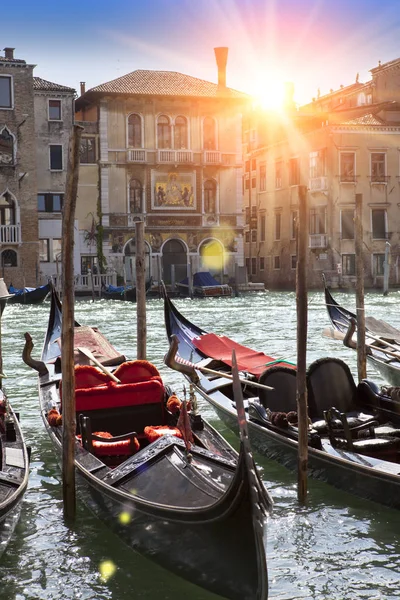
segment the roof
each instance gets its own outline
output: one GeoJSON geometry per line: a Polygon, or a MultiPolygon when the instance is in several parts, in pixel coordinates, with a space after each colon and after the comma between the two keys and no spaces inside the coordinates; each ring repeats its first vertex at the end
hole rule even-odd
{"type": "Polygon", "coordinates": [[[250,97],[246,94],[230,88],[221,88],[216,84],[177,72],[166,71],[137,70],[128,74],[90,89],[85,93],[126,94],[173,96],[204,97],[215,98],[220,96],[240,99],[244,99],[250,97]]]}
{"type": "Polygon", "coordinates": [[[68,92],[75,93],[75,89],[45,80],[41,78],[37,77],[33,77],[33,86],[34,90],[59,92],[63,91],[68,92]]]}
{"type": "Polygon", "coordinates": [[[344,122],[343,121],[342,125],[376,125],[381,126],[379,125],[384,125],[384,122],[371,113],[358,117],[344,122]]]}
{"type": "Polygon", "coordinates": [[[392,60],[382,64],[382,63],[379,62],[378,66],[371,69],[370,70],[370,71],[373,75],[378,73],[380,71],[392,68],[392,67],[396,67],[400,66],[400,59],[398,58],[393,60],[392,60]]]}

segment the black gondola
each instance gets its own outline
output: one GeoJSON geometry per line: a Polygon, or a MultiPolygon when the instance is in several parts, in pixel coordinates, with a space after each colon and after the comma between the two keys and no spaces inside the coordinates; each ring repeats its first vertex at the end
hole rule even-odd
{"type": "MultiPolygon", "coordinates": [[[[183,577],[226,598],[264,600],[268,597],[267,567],[263,539],[264,522],[270,499],[259,477],[247,444],[247,436],[243,433],[239,454],[194,410],[189,411],[190,425],[186,422],[187,438],[181,436],[181,417],[174,413],[171,404],[179,405],[179,401],[168,393],[154,365],[145,361],[128,361],[115,350],[97,329],[75,325],[75,339],[76,357],[75,375],[77,431],[75,464],[79,488],[87,505],[115,531],[129,546],[183,577]],[[108,373],[90,365],[86,358],[88,348],[102,364],[108,365],[108,373]],[[188,453],[189,436],[193,434],[193,442],[188,453]]],[[[39,389],[42,417],[58,457],[62,453],[61,358],[60,342],[61,328],[61,304],[53,290],[50,316],[41,361],[31,359],[32,342],[28,333],[24,354],[25,361],[39,372],[39,389]]],[[[180,411],[185,413],[183,402],[180,411]]]]}
{"type": "MultiPolygon", "coordinates": [[[[112,300],[128,301],[132,302],[136,302],[136,286],[115,286],[109,285],[107,286],[103,286],[101,290],[101,297],[105,299],[112,300]]],[[[146,294],[150,289],[152,285],[152,279],[147,281],[145,286],[146,294]]]]}
{"type": "MultiPolygon", "coordinates": [[[[370,317],[365,317],[366,335],[365,341],[367,350],[367,360],[382,376],[387,382],[393,386],[400,386],[400,331],[383,321],[370,317]]],[[[332,330],[325,331],[325,335],[344,342],[346,346],[356,349],[356,340],[347,334],[351,323],[355,325],[354,330],[355,332],[357,318],[355,314],[340,305],[333,297],[327,285],[324,276],[324,285],[325,301],[328,315],[332,325],[332,330]]]]}
{"type": "MultiPolygon", "coordinates": [[[[308,435],[308,462],[310,475],[352,493],[400,509],[400,402],[390,395],[382,392],[371,382],[365,380],[356,386],[348,366],[339,359],[323,358],[310,365],[307,374],[310,425],[308,435]]],[[[226,377],[231,371],[230,351],[236,350],[247,411],[249,436],[252,444],[260,453],[277,460],[294,471],[298,466],[298,442],[296,388],[296,370],[293,365],[286,365],[263,354],[242,346],[225,337],[207,333],[182,316],[164,291],[166,329],[169,340],[175,342],[179,354],[169,353],[165,359],[167,365],[185,374],[193,383],[196,389],[214,408],[225,424],[233,430],[237,430],[236,406],[231,383],[226,377]],[[269,391],[255,386],[260,383],[275,388],[269,391]]]]}
{"type": "Polygon", "coordinates": [[[50,283],[41,286],[36,288],[27,288],[17,289],[10,285],[9,292],[12,295],[7,302],[10,304],[16,303],[27,304],[38,304],[44,301],[48,295],[50,291],[51,287],[50,283]]]}

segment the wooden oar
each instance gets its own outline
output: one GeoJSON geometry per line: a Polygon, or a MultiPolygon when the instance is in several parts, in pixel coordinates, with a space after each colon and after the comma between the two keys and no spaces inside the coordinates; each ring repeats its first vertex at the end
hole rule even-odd
{"type": "MultiPolygon", "coordinates": [[[[338,340],[343,341],[345,340],[346,334],[333,328],[328,328],[323,331],[323,336],[338,340]]],[[[366,347],[372,350],[379,351],[390,356],[391,356],[400,360],[400,347],[397,353],[379,346],[366,342],[366,347]]],[[[374,336],[367,332],[367,337],[371,337],[373,339],[377,342],[383,343],[392,348],[397,348],[392,344],[388,343],[378,337],[374,336]]]]}
{"type": "Polygon", "coordinates": [[[76,349],[87,357],[94,363],[106,374],[114,381],[117,383],[121,383],[121,381],[106,367],[97,359],[95,357],[92,352],[88,349],[84,347],[77,347],[76,349]]]}
{"type": "MultiPolygon", "coordinates": [[[[202,372],[218,375],[218,376],[232,380],[234,379],[233,376],[222,372],[205,367],[199,366],[193,363],[190,364],[196,369],[202,372]]],[[[273,387],[267,386],[251,380],[245,379],[239,377],[239,381],[244,384],[263,389],[269,390],[273,390],[273,387]]]]}

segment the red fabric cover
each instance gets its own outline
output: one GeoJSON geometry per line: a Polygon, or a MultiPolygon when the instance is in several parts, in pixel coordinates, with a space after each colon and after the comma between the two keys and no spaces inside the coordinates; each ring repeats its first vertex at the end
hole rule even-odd
{"type": "MultiPolygon", "coordinates": [[[[140,444],[137,438],[134,437],[129,439],[116,441],[117,442],[103,442],[96,440],[92,440],[94,454],[101,456],[117,456],[121,455],[128,456],[135,454],[140,448],[140,444]]],[[[108,432],[95,432],[94,435],[108,439],[112,439],[114,437],[108,432]]],[[[77,436],[81,442],[81,435],[77,436]]]]}
{"type": "Polygon", "coordinates": [[[173,435],[182,439],[182,435],[178,428],[174,427],[170,427],[165,425],[161,425],[159,426],[146,426],[144,429],[144,434],[146,438],[150,443],[155,441],[165,435],[173,435]]]}
{"type": "Polygon", "coordinates": [[[103,409],[107,409],[128,406],[135,406],[147,404],[163,403],[164,395],[164,386],[156,379],[137,383],[117,384],[112,381],[106,385],[98,386],[91,388],[76,389],[75,393],[76,405],[76,412],[103,409]]]}
{"type": "Polygon", "coordinates": [[[268,368],[267,363],[273,363],[271,366],[284,366],[290,368],[296,369],[296,366],[283,362],[275,362],[274,358],[241,345],[227,337],[210,333],[193,339],[194,345],[205,355],[214,359],[221,361],[232,367],[232,350],[235,350],[238,367],[239,370],[248,372],[256,376],[260,376],[262,372],[268,368]]]}
{"type": "Polygon", "coordinates": [[[155,377],[161,378],[159,372],[153,364],[145,360],[135,360],[133,361],[126,361],[117,368],[114,373],[117,378],[123,383],[132,383],[149,380],[155,377]]]}

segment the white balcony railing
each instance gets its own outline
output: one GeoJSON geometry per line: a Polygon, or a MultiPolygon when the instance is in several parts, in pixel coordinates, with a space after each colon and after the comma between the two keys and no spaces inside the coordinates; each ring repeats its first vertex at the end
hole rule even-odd
{"type": "Polygon", "coordinates": [[[203,156],[203,160],[204,164],[210,164],[215,165],[220,164],[221,160],[221,154],[219,151],[209,150],[208,151],[204,151],[203,156]]]}
{"type": "Polygon", "coordinates": [[[21,225],[0,225],[0,243],[7,244],[17,244],[21,242],[21,225]]]}
{"type": "Polygon", "coordinates": [[[309,179],[309,188],[310,192],[318,192],[327,191],[328,189],[328,182],[327,177],[317,177],[315,178],[309,179]]]}
{"type": "Polygon", "coordinates": [[[128,150],[127,157],[128,162],[142,163],[147,162],[147,154],[145,149],[130,149],[132,150],[128,150]]]}
{"type": "Polygon", "coordinates": [[[188,164],[193,162],[193,152],[189,150],[157,150],[157,159],[158,163],[183,164],[188,164]]]}
{"type": "Polygon", "coordinates": [[[309,237],[309,248],[313,249],[320,248],[327,248],[327,243],[328,239],[326,234],[310,234],[309,237]]]}

